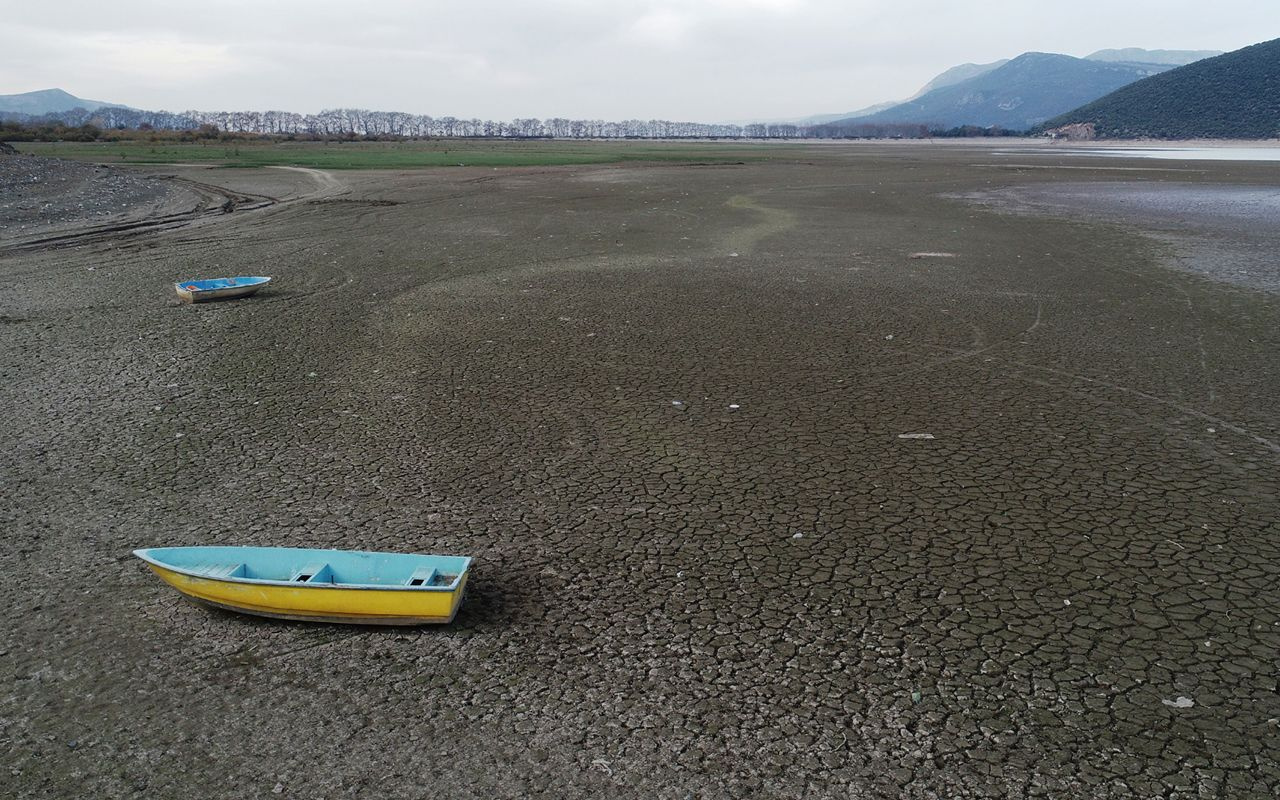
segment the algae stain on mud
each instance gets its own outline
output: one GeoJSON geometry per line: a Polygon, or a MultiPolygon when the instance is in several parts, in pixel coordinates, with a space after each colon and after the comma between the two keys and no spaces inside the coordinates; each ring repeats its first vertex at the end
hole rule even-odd
{"type": "Polygon", "coordinates": [[[752,197],[745,195],[735,195],[728,199],[725,205],[731,208],[752,211],[755,221],[743,227],[736,228],[724,237],[723,244],[729,251],[740,254],[752,253],[760,242],[770,236],[786,231],[796,226],[796,218],[793,212],[786,210],[763,205],[752,197]]]}

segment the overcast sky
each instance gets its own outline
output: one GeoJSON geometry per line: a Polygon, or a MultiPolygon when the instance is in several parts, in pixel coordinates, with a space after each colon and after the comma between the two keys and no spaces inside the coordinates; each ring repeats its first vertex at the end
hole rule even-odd
{"type": "Polygon", "coordinates": [[[0,0],[0,95],[58,86],[78,96],[154,110],[284,110],[312,112],[337,106],[494,119],[523,117],[648,118],[711,122],[794,117],[844,111],[909,96],[936,74],[959,63],[987,62],[1032,50],[1083,56],[1102,48],[1229,50],[1280,36],[1280,0],[969,0],[630,0],[458,0],[449,3],[430,0],[218,0],[206,3],[165,0],[0,0]]]}

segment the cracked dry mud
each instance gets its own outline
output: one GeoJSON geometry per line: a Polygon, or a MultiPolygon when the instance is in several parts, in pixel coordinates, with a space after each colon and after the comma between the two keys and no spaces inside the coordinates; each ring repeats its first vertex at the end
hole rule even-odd
{"type": "MultiPolygon", "coordinates": [[[[11,797],[417,797],[443,791],[454,797],[1266,798],[1280,783],[1277,677],[1280,478],[1280,302],[1274,294],[1215,283],[1167,267],[1168,248],[1128,222],[1013,216],[942,195],[1068,180],[1162,181],[1162,173],[1002,168],[980,148],[920,146],[787,147],[776,161],[733,167],[654,166],[342,173],[331,179],[277,170],[200,172],[199,181],[283,202],[129,237],[0,254],[0,464],[4,630],[0,638],[0,786],[11,797]],[[473,554],[470,594],[451,627],[369,629],[269,622],[186,605],[128,554],[133,547],[203,543],[302,546],[473,554]],[[179,306],[170,282],[205,273],[271,273],[277,282],[251,301],[179,306]]],[[[1213,164],[1204,181],[1276,184],[1277,167],[1213,164]]],[[[1019,155],[1050,168],[1053,156],[1019,155]]]]}

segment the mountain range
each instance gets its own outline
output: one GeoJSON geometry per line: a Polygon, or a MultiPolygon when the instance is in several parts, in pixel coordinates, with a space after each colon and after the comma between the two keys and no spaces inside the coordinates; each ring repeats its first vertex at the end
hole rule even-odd
{"type": "Polygon", "coordinates": [[[978,64],[968,63],[949,68],[932,79],[907,100],[882,102],[851,112],[814,115],[795,121],[799,124],[822,124],[843,120],[868,116],[916,99],[931,91],[958,83],[979,76],[1008,62],[1008,58],[987,64],[978,64]]]}
{"type": "Polygon", "coordinates": [[[1091,60],[1117,62],[1160,64],[1180,66],[1207,58],[1223,55],[1223,51],[1211,50],[1192,51],[1174,50],[1147,50],[1140,48],[1126,48],[1122,49],[1108,49],[1100,50],[1084,58],[1091,60]]]}
{"type": "MultiPolygon", "coordinates": [[[[1223,55],[1208,51],[1143,50],[1136,48],[1098,51],[1083,59],[1060,54],[1028,52],[1010,60],[958,65],[936,76],[905,102],[879,104],[854,113],[817,115],[796,122],[813,127],[805,135],[849,135],[840,130],[867,125],[916,125],[935,130],[963,127],[1000,128],[1009,131],[1043,130],[1065,125],[1088,125],[1097,135],[1181,138],[1193,136],[1260,138],[1280,135],[1280,39],[1223,55]]],[[[58,88],[0,96],[0,119],[20,120],[48,114],[84,118],[101,109],[137,112],[123,105],[80,98],[58,88]]],[[[146,120],[148,125],[174,126],[173,120],[146,120]]],[[[133,126],[138,121],[122,120],[111,124],[133,126]]]]}
{"type": "Polygon", "coordinates": [[[0,113],[10,113],[37,116],[50,113],[64,112],[79,108],[91,111],[105,107],[128,108],[120,104],[91,100],[77,97],[61,89],[54,88],[17,94],[0,95],[0,113]]]}
{"type": "Polygon", "coordinates": [[[1275,39],[1174,69],[1121,88],[1101,98],[1048,120],[1040,129],[1055,129],[1067,126],[1089,127],[1093,135],[1117,138],[1280,138],[1280,39],[1275,39]]]}
{"type": "Polygon", "coordinates": [[[943,73],[912,99],[875,112],[832,121],[834,125],[877,123],[916,123],[944,129],[965,126],[988,128],[996,126],[1009,130],[1023,131],[1059,114],[1092,101],[1130,83],[1173,69],[1178,61],[1186,63],[1200,59],[1205,51],[1149,51],[1134,49],[1101,51],[1083,59],[1061,54],[1029,52],[1007,61],[981,65],[963,65],[943,73]],[[1154,61],[1128,61],[1129,58],[1150,58],[1154,61]]]}

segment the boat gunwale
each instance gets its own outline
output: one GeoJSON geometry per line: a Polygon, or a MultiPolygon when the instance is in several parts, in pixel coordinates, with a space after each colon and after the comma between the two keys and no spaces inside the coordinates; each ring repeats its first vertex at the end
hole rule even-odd
{"type": "MultiPolygon", "coordinates": [[[[447,593],[456,592],[467,575],[472,559],[468,556],[442,556],[448,558],[462,558],[464,562],[453,582],[447,586],[434,586],[386,585],[351,583],[322,583],[314,584],[294,581],[239,577],[212,576],[186,568],[173,565],[159,560],[150,555],[151,551],[185,549],[184,547],[135,549],[132,554],[154,567],[201,580],[230,583],[287,587],[305,589],[330,589],[368,591],[442,592],[447,593]]],[[[304,548],[266,548],[245,547],[236,549],[257,550],[298,550],[313,553],[348,553],[357,552],[375,555],[425,555],[367,551],[316,550],[304,548]]]]}
{"type": "Polygon", "coordinates": [[[175,286],[191,292],[207,292],[258,287],[259,288],[271,282],[273,277],[267,276],[230,276],[232,277],[220,278],[188,279],[175,282],[175,286]],[[197,284],[207,283],[216,281],[230,281],[230,284],[223,286],[204,287],[197,284]],[[189,289],[188,286],[196,286],[196,289],[189,289]],[[243,283],[234,283],[237,281],[246,281],[243,283]]]}
{"type": "Polygon", "coordinates": [[[271,283],[272,278],[268,276],[237,276],[229,278],[191,279],[174,283],[175,290],[182,301],[189,303],[195,303],[246,298],[252,296],[271,283]],[[205,287],[196,284],[230,281],[229,285],[205,287]],[[245,281],[237,284],[236,281],[245,281]]]}

